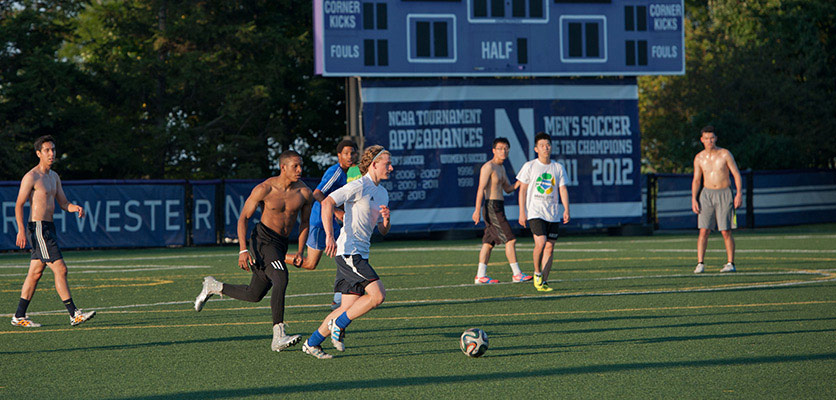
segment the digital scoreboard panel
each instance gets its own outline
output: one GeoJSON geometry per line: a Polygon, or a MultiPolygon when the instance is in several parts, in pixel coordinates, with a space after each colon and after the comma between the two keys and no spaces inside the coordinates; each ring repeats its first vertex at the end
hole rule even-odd
{"type": "Polygon", "coordinates": [[[682,75],[685,71],[683,18],[684,12],[683,0],[356,0],[314,0],[315,73],[326,76],[398,77],[465,76],[593,76],[682,75]]]}

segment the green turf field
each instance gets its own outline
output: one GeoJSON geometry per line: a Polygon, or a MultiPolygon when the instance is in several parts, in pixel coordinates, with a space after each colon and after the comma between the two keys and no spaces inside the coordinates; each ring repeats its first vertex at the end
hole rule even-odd
{"type": "MultiPolygon", "coordinates": [[[[335,353],[327,340],[322,346],[337,355],[333,360],[318,360],[300,352],[301,344],[279,353],[270,351],[271,325],[268,299],[253,304],[214,296],[199,314],[191,307],[206,274],[229,283],[248,283],[250,274],[236,268],[237,247],[129,250],[65,251],[73,297],[79,308],[99,310],[96,318],[78,327],[69,326],[67,313],[54,290],[51,272],[46,272],[28,312],[43,327],[29,330],[8,325],[26,272],[28,254],[0,254],[0,398],[126,399],[329,398],[517,398],[833,398],[836,387],[836,225],[736,232],[738,273],[717,274],[726,259],[719,235],[711,235],[705,275],[694,275],[696,233],[660,234],[650,237],[571,236],[559,240],[550,284],[556,291],[540,294],[529,284],[512,284],[503,252],[496,250],[488,271],[501,285],[473,286],[480,240],[444,241],[389,241],[373,244],[371,260],[387,289],[387,302],[349,326],[345,353],[335,353]],[[483,358],[469,359],[458,349],[458,336],[469,327],[480,327],[488,333],[491,347],[483,358]]],[[[308,336],[328,313],[335,268],[332,260],[325,258],[316,271],[291,270],[286,316],[290,332],[308,336]]],[[[532,273],[531,239],[521,239],[517,249],[523,272],[532,273]]]]}

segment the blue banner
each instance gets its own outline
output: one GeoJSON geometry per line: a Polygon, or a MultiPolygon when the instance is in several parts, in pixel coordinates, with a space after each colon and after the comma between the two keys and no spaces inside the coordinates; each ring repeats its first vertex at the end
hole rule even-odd
{"type": "MultiPolygon", "coordinates": [[[[472,228],[479,168],[492,157],[491,146],[496,137],[505,137],[511,144],[505,168],[511,182],[525,162],[535,158],[533,138],[537,132],[544,131],[552,136],[552,158],[563,164],[566,171],[573,227],[602,227],[642,222],[640,166],[640,136],[638,118],[638,91],[635,79],[611,80],[567,80],[545,79],[508,80],[460,80],[426,81],[364,79],[362,88],[364,132],[367,146],[380,143],[391,152],[395,170],[390,181],[383,183],[390,193],[394,232],[472,228]]],[[[507,218],[512,222],[518,218],[517,192],[505,197],[507,218]]]]}
{"type": "Polygon", "coordinates": [[[836,221],[836,171],[827,170],[823,171],[787,171],[759,172],[754,175],[754,219],[757,227],[767,226],[790,225],[830,222],[836,221]]]}
{"type": "Polygon", "coordinates": [[[220,181],[191,181],[193,205],[192,214],[192,242],[195,244],[212,244],[216,243],[216,205],[215,207],[217,187],[220,181]]]}
{"type": "MultiPolygon", "coordinates": [[[[64,192],[70,201],[83,207],[86,215],[79,219],[75,213],[68,213],[57,206],[53,219],[57,228],[59,246],[68,248],[89,247],[143,247],[185,245],[185,195],[183,181],[167,181],[163,184],[145,181],[141,183],[121,181],[80,181],[76,182],[63,182],[64,192]]],[[[19,186],[1,186],[0,193],[2,204],[2,236],[0,240],[0,249],[15,249],[15,238],[17,231],[14,212],[15,202],[19,186]]],[[[28,221],[29,205],[28,201],[24,209],[24,219],[28,221]]]]}

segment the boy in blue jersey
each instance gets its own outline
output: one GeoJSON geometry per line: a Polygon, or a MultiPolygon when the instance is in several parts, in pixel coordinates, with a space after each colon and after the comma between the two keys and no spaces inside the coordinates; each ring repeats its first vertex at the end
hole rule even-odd
{"type": "MultiPolygon", "coordinates": [[[[357,156],[357,146],[354,141],[346,139],[340,142],[337,147],[337,155],[338,163],[328,168],[323,176],[321,181],[313,193],[315,200],[311,212],[309,223],[309,233],[306,245],[308,253],[306,257],[288,255],[286,261],[298,267],[310,270],[315,269],[321,258],[326,245],[326,237],[321,216],[321,203],[329,194],[345,185],[347,181],[347,172],[351,166],[355,164],[357,156]]],[[[344,212],[338,209],[334,213],[337,219],[342,220],[344,212]]],[[[339,226],[335,224],[335,235],[339,234],[339,226]]]]}

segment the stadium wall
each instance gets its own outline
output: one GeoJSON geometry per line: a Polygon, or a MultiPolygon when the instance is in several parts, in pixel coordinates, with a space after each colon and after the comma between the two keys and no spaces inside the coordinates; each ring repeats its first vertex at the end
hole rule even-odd
{"type": "MultiPolygon", "coordinates": [[[[63,186],[68,198],[85,208],[87,215],[83,220],[60,210],[55,213],[55,221],[59,234],[59,245],[65,248],[151,247],[221,244],[231,242],[237,237],[236,224],[243,204],[252,189],[260,180],[220,180],[198,181],[174,180],[99,180],[95,181],[65,181],[63,186]]],[[[749,228],[817,223],[836,222],[836,170],[804,170],[800,171],[743,171],[744,204],[737,210],[737,226],[749,228]]],[[[642,178],[645,220],[656,229],[696,229],[696,217],[690,206],[691,174],[650,174],[642,178]]],[[[14,216],[14,207],[19,187],[18,181],[0,182],[0,250],[17,250],[15,239],[17,228],[14,216]]],[[[304,179],[308,187],[315,187],[319,179],[304,179]]],[[[249,224],[250,230],[258,220],[258,211],[249,224]]],[[[28,204],[24,210],[28,219],[28,204]]]]}

